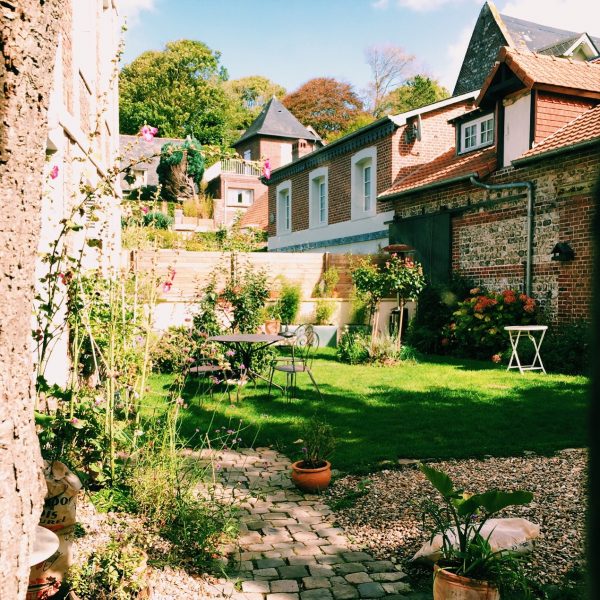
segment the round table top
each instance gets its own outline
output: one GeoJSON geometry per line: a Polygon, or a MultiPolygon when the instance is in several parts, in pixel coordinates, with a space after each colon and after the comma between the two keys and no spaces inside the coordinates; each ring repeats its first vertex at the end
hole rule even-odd
{"type": "Polygon", "coordinates": [[[284,336],[273,334],[226,334],[224,335],[210,336],[207,341],[226,342],[231,342],[236,343],[240,342],[249,343],[272,343],[286,339],[284,336]]]}
{"type": "Polygon", "coordinates": [[[508,331],[544,331],[548,329],[548,325],[523,325],[521,326],[505,326],[504,329],[508,331]]]}
{"type": "Polygon", "coordinates": [[[29,563],[31,567],[40,563],[52,556],[59,549],[59,538],[55,533],[39,525],[36,528],[32,554],[31,553],[29,563]]]}

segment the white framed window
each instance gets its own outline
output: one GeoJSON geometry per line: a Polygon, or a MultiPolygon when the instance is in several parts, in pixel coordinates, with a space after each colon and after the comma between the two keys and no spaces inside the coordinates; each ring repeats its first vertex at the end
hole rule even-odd
{"type": "Polygon", "coordinates": [[[292,227],[292,198],[291,181],[287,180],[276,187],[277,208],[277,235],[291,233],[292,227]]]}
{"type": "Polygon", "coordinates": [[[291,143],[280,143],[280,156],[281,166],[289,163],[293,161],[292,153],[293,147],[291,143]]]}
{"type": "Polygon", "coordinates": [[[376,179],[377,167],[377,151],[376,147],[371,147],[362,150],[351,157],[351,219],[358,219],[376,215],[376,205],[377,183],[376,179]]]}
{"type": "Polygon", "coordinates": [[[252,154],[251,149],[248,149],[244,151],[243,156],[244,160],[250,161],[251,160],[251,156],[252,154]]]}
{"type": "Polygon", "coordinates": [[[468,152],[473,150],[493,144],[494,140],[494,114],[488,114],[472,121],[461,124],[460,129],[460,153],[468,152]]]}
{"type": "Polygon", "coordinates": [[[309,226],[312,228],[326,226],[328,223],[328,167],[322,167],[311,172],[309,176],[309,226]]]}
{"type": "Polygon", "coordinates": [[[253,202],[253,189],[229,188],[227,190],[227,205],[232,206],[238,206],[243,207],[250,206],[253,202]]]}

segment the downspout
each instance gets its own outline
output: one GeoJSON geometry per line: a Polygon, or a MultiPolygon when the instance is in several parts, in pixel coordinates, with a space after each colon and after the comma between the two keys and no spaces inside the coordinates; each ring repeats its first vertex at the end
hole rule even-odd
{"type": "Polygon", "coordinates": [[[534,187],[533,182],[529,181],[501,184],[485,184],[477,180],[475,176],[471,176],[470,181],[473,185],[488,190],[498,190],[520,188],[527,187],[527,246],[526,265],[525,288],[525,293],[530,297],[532,293],[532,286],[533,246],[533,228],[534,206],[534,187]]]}

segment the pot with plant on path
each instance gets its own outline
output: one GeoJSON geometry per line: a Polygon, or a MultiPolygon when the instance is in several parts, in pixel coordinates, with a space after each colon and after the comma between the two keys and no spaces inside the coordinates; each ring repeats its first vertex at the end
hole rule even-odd
{"type": "MultiPolygon", "coordinates": [[[[527,491],[506,492],[498,490],[490,490],[480,494],[470,494],[455,488],[451,479],[444,473],[421,463],[419,468],[437,491],[441,494],[443,501],[441,506],[428,499],[424,505],[424,523],[429,523],[431,531],[430,545],[440,541],[439,558],[434,567],[433,600],[496,600],[512,598],[526,599],[532,598],[529,583],[521,569],[519,552],[513,548],[493,548],[493,537],[501,521],[493,525],[489,517],[510,506],[523,505],[530,503],[534,495],[527,491]]],[[[525,524],[534,525],[522,520],[525,524]]]]}
{"type": "Polygon", "coordinates": [[[332,426],[314,416],[310,419],[303,429],[302,436],[296,443],[301,443],[303,458],[292,464],[292,481],[300,490],[311,493],[324,490],[329,484],[331,480],[331,463],[327,460],[333,452],[335,444],[332,426]]]}

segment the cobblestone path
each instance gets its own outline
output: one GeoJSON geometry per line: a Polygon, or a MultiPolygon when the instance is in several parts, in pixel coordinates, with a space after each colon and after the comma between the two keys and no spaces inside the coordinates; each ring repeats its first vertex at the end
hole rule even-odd
{"type": "Polygon", "coordinates": [[[369,553],[353,550],[343,530],[333,525],[332,512],[319,495],[301,494],[293,485],[289,477],[290,461],[284,456],[271,449],[259,448],[255,450],[223,451],[216,453],[220,479],[219,494],[224,501],[234,501],[241,509],[240,535],[237,544],[237,571],[231,575],[233,581],[220,581],[215,587],[216,597],[229,598],[236,600],[338,600],[384,598],[390,600],[399,599],[424,600],[431,598],[430,594],[412,593],[399,566],[388,560],[377,560],[369,553]]]}

